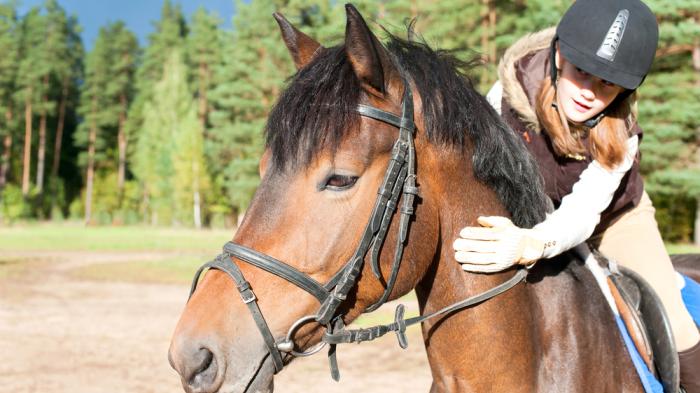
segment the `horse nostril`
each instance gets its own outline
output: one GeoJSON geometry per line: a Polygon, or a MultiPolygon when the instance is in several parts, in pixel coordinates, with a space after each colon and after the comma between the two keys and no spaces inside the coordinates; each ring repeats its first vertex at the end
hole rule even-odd
{"type": "Polygon", "coordinates": [[[211,386],[214,384],[217,374],[217,360],[211,351],[206,348],[200,348],[194,355],[186,373],[183,377],[187,382],[193,391],[209,391],[211,386]]]}

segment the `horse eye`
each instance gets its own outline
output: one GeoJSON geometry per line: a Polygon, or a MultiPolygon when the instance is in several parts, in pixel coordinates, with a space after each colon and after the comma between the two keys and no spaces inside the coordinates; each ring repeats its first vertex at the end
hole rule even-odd
{"type": "Polygon", "coordinates": [[[333,174],[327,178],[323,187],[323,189],[329,189],[335,191],[340,191],[345,190],[351,188],[355,184],[358,179],[358,176],[351,176],[343,175],[333,174]]]}

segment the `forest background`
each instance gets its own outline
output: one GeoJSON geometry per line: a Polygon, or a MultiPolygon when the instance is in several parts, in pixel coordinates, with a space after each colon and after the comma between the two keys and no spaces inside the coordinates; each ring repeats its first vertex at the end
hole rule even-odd
{"type": "MultiPolygon", "coordinates": [[[[203,9],[185,16],[179,4],[166,0],[146,45],[140,47],[134,34],[120,21],[103,26],[90,51],[86,53],[80,37],[80,20],[67,13],[56,0],[48,0],[19,16],[14,0],[0,3],[0,225],[21,222],[79,220],[91,225],[145,225],[187,227],[233,227],[244,212],[259,182],[258,161],[263,149],[263,131],[266,115],[295,69],[271,14],[279,10],[301,30],[328,46],[342,41],[345,20],[343,3],[334,1],[270,0],[237,1],[231,29],[222,28],[222,17],[203,9]]],[[[700,2],[693,0],[650,0],[646,2],[658,17],[661,38],[654,69],[640,90],[639,120],[644,132],[642,168],[647,188],[657,208],[657,218],[666,241],[700,243],[700,18],[700,2]]],[[[480,59],[482,64],[470,71],[475,85],[484,94],[495,80],[497,62],[507,47],[521,36],[556,24],[571,0],[444,0],[432,2],[412,0],[354,1],[375,32],[381,33],[380,25],[396,35],[405,36],[407,21],[417,17],[415,28],[431,47],[455,50],[461,59],[480,59]]]]}

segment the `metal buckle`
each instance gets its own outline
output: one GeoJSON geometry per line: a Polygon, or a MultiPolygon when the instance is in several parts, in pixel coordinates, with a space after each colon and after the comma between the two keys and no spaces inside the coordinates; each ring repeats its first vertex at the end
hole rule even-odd
{"type": "Polygon", "coordinates": [[[256,300],[258,300],[257,299],[252,289],[247,289],[245,290],[240,292],[241,297],[244,303],[248,304],[256,300]]]}

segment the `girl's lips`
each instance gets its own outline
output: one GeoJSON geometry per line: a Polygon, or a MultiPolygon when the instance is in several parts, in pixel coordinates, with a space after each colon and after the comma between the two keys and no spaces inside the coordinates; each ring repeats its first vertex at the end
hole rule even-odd
{"type": "Polygon", "coordinates": [[[591,107],[581,103],[574,99],[571,100],[574,102],[575,109],[579,112],[584,113],[591,109],[591,107]]]}

